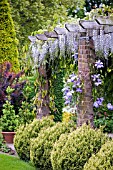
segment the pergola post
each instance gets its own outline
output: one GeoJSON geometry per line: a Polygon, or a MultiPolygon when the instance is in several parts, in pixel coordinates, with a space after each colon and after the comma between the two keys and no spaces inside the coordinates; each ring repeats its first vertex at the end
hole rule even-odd
{"type": "Polygon", "coordinates": [[[80,126],[84,123],[89,124],[89,122],[91,126],[94,127],[93,119],[94,117],[93,105],[92,90],[92,85],[90,73],[90,66],[92,58],[95,58],[95,56],[93,42],[92,38],[88,39],[88,37],[84,36],[86,37],[80,37],[79,40],[78,60],[78,74],[83,84],[83,92],[79,99],[78,110],[77,121],[77,125],[80,126]]]}

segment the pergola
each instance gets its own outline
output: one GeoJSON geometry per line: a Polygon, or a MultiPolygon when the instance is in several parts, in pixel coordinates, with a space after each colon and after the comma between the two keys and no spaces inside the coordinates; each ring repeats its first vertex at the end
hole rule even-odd
{"type": "MultiPolygon", "coordinates": [[[[43,49],[40,53],[37,51],[36,57],[37,57],[41,56],[41,52],[43,53],[42,59],[48,50],[50,53],[50,57],[53,57],[53,55],[56,55],[56,58],[58,54],[54,53],[55,48],[58,47],[60,52],[59,55],[63,55],[65,57],[66,52],[69,55],[78,52],[78,73],[80,78],[84,85],[83,89],[83,93],[80,99],[79,106],[78,104],[78,109],[77,122],[78,126],[82,125],[84,123],[90,123],[92,127],[93,125],[93,118],[94,114],[93,109],[92,86],[92,85],[90,73],[90,67],[91,63],[93,65],[95,61],[96,56],[96,52],[101,51],[106,60],[110,50],[113,54],[113,17],[105,17],[101,16],[93,20],[81,20],[80,19],[79,24],[70,23],[66,23],[64,27],[63,28],[57,27],[56,26],[53,32],[47,32],[47,31],[43,34],[38,34],[34,36],[30,36],[28,37],[30,40],[32,44],[36,44],[37,40],[43,41],[43,49]]],[[[43,114],[43,109],[42,109],[37,113],[40,115],[45,115],[49,114],[49,111],[46,107],[43,114]]],[[[40,65],[41,73],[39,74],[43,74],[45,72],[40,65]]],[[[44,88],[44,89],[48,90],[48,85],[46,84],[44,88]]],[[[42,60],[40,58],[39,62],[41,63],[42,60]]],[[[48,96],[47,99],[49,101],[48,96]]]]}

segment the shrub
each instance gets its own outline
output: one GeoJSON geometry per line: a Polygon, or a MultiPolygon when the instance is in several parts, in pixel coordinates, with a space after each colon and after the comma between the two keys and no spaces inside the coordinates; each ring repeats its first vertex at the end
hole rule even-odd
{"type": "MultiPolygon", "coordinates": [[[[87,125],[83,125],[83,126],[74,131],[69,134],[68,139],[65,144],[62,148],[58,154],[58,148],[56,148],[61,146],[61,144],[58,144],[54,145],[54,148],[52,152],[51,159],[53,170],[82,170],[84,165],[91,156],[94,153],[98,152],[98,151],[101,147],[101,145],[105,143],[108,139],[107,135],[103,134],[101,130],[96,130],[92,129],[88,126],[87,125]]],[[[60,141],[63,142],[64,144],[64,141],[60,141]]]]}
{"type": "Polygon", "coordinates": [[[90,170],[88,169],[93,170],[113,170],[113,141],[109,141],[107,142],[102,146],[100,150],[96,155],[92,155],[92,156],[85,165],[84,168],[84,170],[90,170]]]}
{"type": "Polygon", "coordinates": [[[30,139],[33,138],[37,137],[41,129],[42,129],[53,126],[55,124],[51,118],[49,117],[44,117],[44,118],[40,120],[36,119],[31,123],[26,125],[26,126],[24,125],[20,126],[16,133],[14,140],[14,145],[17,152],[20,158],[27,161],[30,160],[30,139]]]}
{"type": "MultiPolygon", "coordinates": [[[[66,134],[62,134],[59,139],[60,140],[56,141],[53,147],[51,154],[51,163],[53,159],[54,160],[55,157],[56,161],[57,162],[58,162],[60,157],[60,154],[59,153],[61,152],[62,148],[65,144],[68,139],[69,133],[64,133],[66,134]]],[[[52,165],[53,169],[57,169],[57,165],[55,163],[55,168],[53,163],[52,165]]]]}
{"type": "Polygon", "coordinates": [[[9,5],[8,0],[0,0],[0,22],[1,20],[0,25],[0,40],[1,38],[0,45],[0,63],[3,63],[4,61],[8,61],[12,63],[13,65],[13,69],[14,71],[18,71],[19,69],[18,52],[17,46],[18,42],[16,38],[16,33],[14,28],[14,24],[11,16],[11,10],[9,5]]]}
{"type": "Polygon", "coordinates": [[[30,154],[30,158],[33,163],[37,168],[41,170],[45,170],[47,169],[52,170],[51,160],[50,158],[51,152],[53,148],[54,143],[59,139],[60,135],[67,132],[68,133],[72,130],[73,130],[75,126],[74,127],[74,123],[63,123],[57,122],[55,126],[51,127],[48,128],[48,129],[40,131],[40,132],[37,138],[31,140],[30,154]]]}
{"type": "Polygon", "coordinates": [[[14,108],[17,113],[17,107],[21,105],[22,100],[24,99],[22,91],[24,86],[26,82],[27,81],[20,81],[19,78],[25,73],[22,71],[16,74],[13,72],[11,72],[11,64],[8,62],[7,62],[1,65],[0,66],[0,116],[2,115],[2,111],[3,105],[6,101],[7,99],[7,88],[9,87],[13,89],[12,93],[10,94],[11,100],[11,104],[14,105],[14,108]]]}

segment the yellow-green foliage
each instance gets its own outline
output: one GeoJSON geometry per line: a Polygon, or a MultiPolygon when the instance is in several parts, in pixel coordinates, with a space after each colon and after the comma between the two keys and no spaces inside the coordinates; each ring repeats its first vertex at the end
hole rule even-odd
{"type": "MultiPolygon", "coordinates": [[[[84,125],[83,126],[72,132],[68,135],[68,138],[65,144],[65,146],[63,140],[59,140],[58,142],[62,142],[63,144],[58,144],[54,145],[54,148],[52,152],[51,159],[53,170],[82,170],[85,163],[86,163],[93,153],[97,153],[98,151],[101,147],[101,145],[105,143],[108,139],[107,135],[104,134],[100,131],[102,130],[95,130],[90,128],[90,126],[84,125]],[[60,150],[58,154],[58,148],[56,147],[60,147],[60,150]],[[61,148],[62,145],[62,150],[61,148]]],[[[65,140],[67,139],[63,139],[65,140]]]]}
{"type": "Polygon", "coordinates": [[[12,63],[13,69],[14,71],[18,71],[19,69],[18,55],[17,42],[16,35],[14,27],[14,24],[11,16],[11,12],[9,4],[7,1],[8,0],[0,0],[0,63],[2,63],[6,61],[8,61],[12,63]]]}
{"type": "Polygon", "coordinates": [[[68,139],[69,133],[64,133],[66,134],[62,134],[59,139],[60,140],[56,141],[53,147],[53,149],[51,153],[51,160],[53,169],[58,169],[57,164],[52,163],[55,161],[58,162],[60,157],[60,154],[59,153],[61,152],[62,148],[65,144],[68,139]]]}
{"type": "Polygon", "coordinates": [[[55,124],[53,120],[49,117],[44,117],[44,118],[40,120],[34,119],[34,121],[32,123],[28,124],[24,127],[25,126],[19,126],[21,127],[17,130],[14,140],[14,145],[17,152],[20,158],[24,160],[30,160],[30,142],[31,138],[33,138],[37,137],[41,129],[47,128],[53,126],[55,124]]]}
{"type": "Polygon", "coordinates": [[[71,120],[71,116],[72,114],[68,112],[63,112],[62,119],[63,122],[69,122],[71,120]]]}
{"type": "Polygon", "coordinates": [[[89,162],[85,164],[84,169],[85,170],[113,170],[113,140],[111,141],[109,141],[104,144],[101,148],[99,152],[95,155],[92,156],[88,161],[89,162]]]}
{"type": "Polygon", "coordinates": [[[52,127],[45,130],[40,131],[40,132],[37,138],[31,140],[30,151],[30,159],[32,162],[38,169],[43,170],[52,170],[51,161],[51,152],[53,148],[54,143],[59,139],[60,135],[64,133],[68,133],[74,129],[75,128],[75,124],[73,123],[64,123],[58,122],[60,123],[56,123],[56,125],[52,127]]]}

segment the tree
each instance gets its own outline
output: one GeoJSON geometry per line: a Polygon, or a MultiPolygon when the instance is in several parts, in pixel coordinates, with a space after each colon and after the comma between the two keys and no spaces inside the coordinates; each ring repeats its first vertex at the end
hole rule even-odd
{"type": "Polygon", "coordinates": [[[11,10],[13,11],[12,15],[15,22],[16,23],[17,33],[19,39],[21,44],[24,44],[25,41],[28,41],[28,36],[31,35],[32,32],[37,31],[40,29],[46,29],[48,30],[52,25],[54,29],[54,26],[57,24],[62,21],[67,19],[67,9],[74,6],[75,7],[79,7],[79,8],[83,7],[84,3],[84,0],[70,0],[72,1],[64,0],[20,0],[14,1],[16,0],[10,0],[10,3],[13,9],[11,10]]]}
{"type": "Polygon", "coordinates": [[[12,63],[13,69],[15,71],[17,71],[19,68],[18,54],[17,43],[18,42],[16,38],[16,33],[14,28],[14,24],[11,16],[11,12],[9,4],[7,1],[8,0],[0,0],[0,64],[6,61],[8,61],[12,63]]]}

